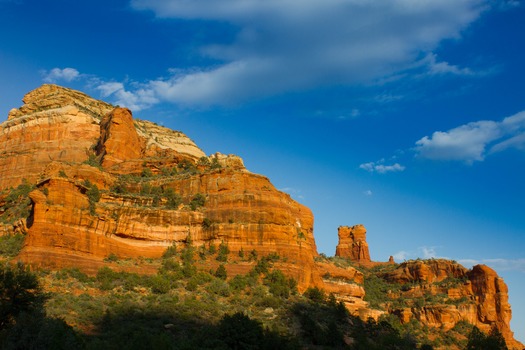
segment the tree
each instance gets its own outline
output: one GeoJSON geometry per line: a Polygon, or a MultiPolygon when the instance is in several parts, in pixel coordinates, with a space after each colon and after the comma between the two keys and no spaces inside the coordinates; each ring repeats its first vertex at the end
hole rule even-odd
{"type": "Polygon", "coordinates": [[[3,264],[0,268],[0,330],[5,329],[14,324],[17,317],[20,313],[24,312],[28,313],[33,312],[43,312],[43,305],[47,297],[42,291],[37,277],[32,273],[22,263],[18,263],[14,266],[3,264]]]}
{"type": "Polygon", "coordinates": [[[223,280],[226,280],[227,276],[227,272],[224,265],[222,264],[220,264],[217,269],[215,273],[215,277],[219,278],[223,280]]]}
{"type": "Polygon", "coordinates": [[[502,335],[496,327],[492,329],[489,335],[487,335],[480,331],[478,327],[474,326],[470,334],[469,335],[466,350],[508,350],[505,341],[502,335]]]}
{"type": "Polygon", "coordinates": [[[189,203],[191,210],[195,210],[200,207],[202,207],[204,206],[206,201],[206,197],[204,194],[198,193],[191,199],[190,204],[189,203]]]}
{"type": "Polygon", "coordinates": [[[221,340],[231,349],[260,349],[263,342],[264,334],[264,330],[262,326],[258,321],[251,319],[240,311],[232,315],[225,315],[221,320],[219,324],[219,333],[222,339],[221,340]]]}

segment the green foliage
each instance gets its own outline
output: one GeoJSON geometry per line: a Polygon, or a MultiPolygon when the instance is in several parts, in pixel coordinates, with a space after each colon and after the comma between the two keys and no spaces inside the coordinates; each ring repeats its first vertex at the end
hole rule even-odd
{"type": "Polygon", "coordinates": [[[164,192],[164,196],[166,199],[166,207],[170,209],[177,209],[182,202],[182,197],[178,194],[171,188],[167,188],[164,192]]]}
{"type": "Polygon", "coordinates": [[[177,166],[179,175],[180,174],[186,174],[193,175],[198,173],[198,171],[195,165],[191,161],[184,159],[186,160],[181,161],[177,166]]]}
{"type": "Polygon", "coordinates": [[[19,315],[16,323],[9,330],[0,335],[0,347],[3,349],[52,349],[60,350],[81,349],[85,348],[85,344],[81,336],[70,326],[64,320],[47,317],[42,313],[35,312],[29,313],[24,312],[19,315]]]}
{"type": "Polygon", "coordinates": [[[218,279],[226,280],[227,276],[227,272],[225,267],[224,264],[220,264],[215,272],[215,277],[220,278],[218,279]]]}
{"type": "Polygon", "coordinates": [[[104,260],[104,261],[109,262],[116,262],[120,259],[119,258],[116,254],[112,253],[110,253],[104,260]]]}
{"type": "Polygon", "coordinates": [[[364,286],[366,293],[364,299],[365,301],[369,302],[371,307],[376,308],[383,308],[384,303],[390,300],[388,297],[388,291],[393,291],[401,287],[400,286],[391,284],[386,281],[382,278],[376,275],[371,273],[366,273],[364,281],[364,286]]]}
{"type": "Polygon", "coordinates": [[[162,257],[163,258],[165,259],[173,257],[177,255],[177,248],[175,242],[170,246],[169,246],[163,254],[162,257]]]}
{"type": "Polygon", "coordinates": [[[198,193],[191,199],[191,200],[189,204],[190,207],[193,211],[198,209],[199,208],[204,206],[206,202],[206,197],[204,194],[198,193]]]}
{"type": "Polygon", "coordinates": [[[219,338],[224,345],[229,349],[244,349],[248,350],[253,349],[271,350],[280,349],[292,349],[297,347],[287,339],[275,333],[263,328],[260,322],[251,319],[243,313],[238,312],[232,315],[225,315],[221,320],[218,326],[218,330],[219,338]]]}
{"type": "Polygon", "coordinates": [[[4,205],[0,208],[0,212],[4,212],[0,216],[0,221],[1,221],[7,224],[11,224],[20,219],[29,217],[30,213],[31,205],[31,201],[29,197],[30,192],[35,189],[35,186],[31,184],[25,179],[23,179],[23,182],[14,189],[10,189],[6,196],[4,205]]]}
{"type": "Polygon", "coordinates": [[[84,182],[84,186],[86,187],[86,194],[88,198],[89,202],[89,206],[90,214],[92,215],[96,215],[96,203],[100,201],[101,197],[101,195],[97,185],[96,184],[92,184],[87,178],[84,182]]]}
{"type": "Polygon", "coordinates": [[[270,291],[274,296],[284,298],[288,298],[292,293],[295,294],[297,285],[296,281],[292,278],[288,278],[279,270],[275,270],[265,275],[264,284],[268,286],[270,291]]]}
{"type": "Polygon", "coordinates": [[[213,157],[213,158],[210,165],[210,169],[214,170],[219,169],[223,168],[222,167],[220,163],[219,162],[217,157],[213,157]]]}
{"type": "Polygon", "coordinates": [[[207,291],[213,294],[218,295],[224,297],[228,297],[231,293],[229,284],[227,283],[222,279],[218,278],[219,279],[213,279],[207,288],[207,291]]]}
{"type": "Polygon", "coordinates": [[[94,167],[101,168],[100,160],[95,154],[91,153],[89,155],[87,160],[82,163],[87,164],[94,167]]]}
{"type": "Polygon", "coordinates": [[[219,246],[218,252],[217,261],[226,262],[228,258],[230,251],[228,246],[223,240],[219,246]]]}
{"type": "Polygon", "coordinates": [[[258,258],[258,254],[256,250],[254,249],[250,252],[249,257],[249,261],[256,261],[258,258]]]}
{"type": "Polygon", "coordinates": [[[22,313],[29,313],[41,310],[47,297],[42,291],[38,280],[35,274],[31,273],[29,269],[21,263],[17,263],[14,267],[6,263],[0,266],[0,330],[3,330],[15,323],[15,319],[22,313]]]}
{"type": "Polygon", "coordinates": [[[209,167],[211,163],[210,162],[209,158],[205,156],[201,157],[200,157],[197,163],[200,167],[201,166],[209,167]]]}
{"type": "Polygon", "coordinates": [[[25,239],[25,235],[19,234],[10,235],[0,236],[0,255],[8,257],[13,257],[17,256],[22,248],[25,239]]]}
{"type": "Polygon", "coordinates": [[[149,168],[143,168],[142,172],[141,173],[141,177],[146,178],[154,177],[153,176],[153,174],[151,169],[149,168]]]}
{"type": "Polygon", "coordinates": [[[66,178],[68,177],[66,173],[62,170],[59,170],[59,174],[58,172],[59,177],[66,178]]]}
{"type": "Polygon", "coordinates": [[[466,350],[508,350],[505,341],[501,333],[495,327],[491,330],[490,334],[487,335],[480,331],[477,327],[474,327],[469,335],[466,350]]]}
{"type": "Polygon", "coordinates": [[[307,298],[316,303],[321,303],[325,302],[326,298],[325,291],[316,287],[310,287],[305,291],[303,295],[307,298]]]}
{"type": "Polygon", "coordinates": [[[208,218],[204,218],[202,224],[203,229],[206,229],[204,230],[211,228],[212,224],[211,220],[208,218]]]}

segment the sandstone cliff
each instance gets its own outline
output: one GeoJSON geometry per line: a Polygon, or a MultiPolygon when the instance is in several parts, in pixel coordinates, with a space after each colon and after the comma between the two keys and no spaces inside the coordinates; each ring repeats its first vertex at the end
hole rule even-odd
{"type": "MultiPolygon", "coordinates": [[[[466,321],[488,334],[494,326],[502,333],[510,349],[522,349],[524,345],[515,340],[510,328],[511,308],[508,299],[508,289],[502,278],[492,269],[484,265],[476,265],[470,270],[453,261],[441,259],[419,260],[408,261],[397,265],[390,263],[377,263],[370,265],[370,260],[364,260],[365,266],[375,266],[375,272],[368,272],[365,278],[378,277],[386,282],[385,289],[385,296],[377,308],[376,313],[368,313],[372,317],[384,314],[393,314],[399,317],[402,323],[408,323],[412,320],[416,320],[421,324],[447,331],[453,329],[458,323],[466,321]]],[[[357,263],[363,263],[359,253],[363,247],[368,247],[365,240],[366,229],[361,225],[350,227],[339,227],[340,241],[336,255],[345,256],[357,263]]]]}
{"type": "Polygon", "coordinates": [[[362,225],[356,225],[351,227],[345,226],[340,226],[338,229],[339,242],[336,248],[336,256],[344,257],[356,262],[363,263],[371,262],[368,245],[366,241],[366,228],[362,225]]]}
{"type": "MultiPolygon", "coordinates": [[[[3,219],[2,233],[11,234],[17,232],[26,234],[25,245],[19,258],[33,265],[56,268],[75,267],[95,274],[109,256],[124,258],[159,258],[171,245],[184,246],[190,241],[198,248],[226,243],[230,249],[228,274],[248,273],[255,263],[238,257],[244,252],[255,252],[260,256],[279,256],[277,267],[297,280],[301,291],[314,286],[331,293],[354,314],[366,319],[393,313],[404,323],[414,319],[431,327],[450,329],[461,321],[467,321],[486,331],[495,326],[503,333],[509,345],[517,349],[521,345],[514,341],[509,325],[511,314],[505,283],[487,266],[477,266],[470,270],[451,262],[439,260],[407,262],[400,264],[371,262],[364,226],[340,227],[335,259],[323,259],[318,255],[313,233],[313,216],[310,210],[273,186],[268,178],[247,171],[240,157],[218,153],[208,156],[186,135],[146,121],[134,120],[131,111],[96,100],[80,92],[53,85],[45,85],[25,95],[23,106],[10,112],[7,121],[1,124],[0,143],[0,215],[3,219]],[[373,307],[366,289],[367,279],[378,277],[388,285],[381,303],[373,307]],[[377,267],[374,277],[368,267],[377,267]],[[20,197],[9,196],[14,190],[20,197]]],[[[145,273],[154,272],[143,266],[130,267],[145,273]]]]}
{"type": "Polygon", "coordinates": [[[288,261],[280,267],[299,281],[300,288],[323,283],[313,259],[317,254],[313,233],[313,218],[310,210],[276,189],[267,178],[247,171],[239,157],[216,154],[208,157],[184,134],[164,128],[149,122],[133,120],[130,110],[123,108],[114,108],[78,92],[53,85],[45,85],[24,96],[24,106],[11,111],[7,122],[2,124],[0,163],[0,190],[19,185],[23,178],[37,186],[30,196],[33,203],[32,215],[29,219],[26,244],[20,257],[30,263],[57,267],[77,265],[94,273],[103,263],[103,259],[112,254],[122,257],[159,257],[171,244],[184,244],[189,237],[196,246],[226,242],[233,253],[255,250],[262,256],[275,252],[288,261]],[[97,202],[88,196],[91,185],[96,185],[101,195],[97,202]],[[203,205],[192,208],[192,199],[202,195],[203,205]],[[176,206],[166,206],[174,195],[181,202],[176,206]]]}

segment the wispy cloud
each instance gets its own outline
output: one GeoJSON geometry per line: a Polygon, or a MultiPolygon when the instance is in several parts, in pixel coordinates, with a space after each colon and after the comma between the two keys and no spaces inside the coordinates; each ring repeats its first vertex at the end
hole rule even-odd
{"type": "Polygon", "coordinates": [[[127,107],[134,111],[139,111],[150,107],[158,103],[159,100],[151,89],[145,88],[138,88],[133,91],[126,90],[124,84],[119,82],[100,82],[95,88],[102,93],[103,98],[107,98],[109,97],[113,99],[115,104],[127,107]]]}
{"type": "Polygon", "coordinates": [[[359,166],[359,168],[367,171],[372,173],[375,172],[382,174],[393,172],[401,172],[405,170],[405,166],[402,165],[398,163],[389,164],[389,165],[385,164],[385,161],[386,160],[382,159],[376,162],[372,162],[364,163],[359,166]]]}
{"type": "Polygon", "coordinates": [[[517,271],[525,273],[525,258],[515,259],[494,258],[492,259],[482,259],[478,260],[474,259],[461,259],[457,261],[467,267],[471,267],[480,264],[484,264],[498,271],[517,271]]]}
{"type": "Polygon", "coordinates": [[[407,260],[419,258],[427,259],[436,258],[449,259],[446,257],[439,255],[436,250],[439,247],[432,246],[428,247],[428,246],[417,247],[417,250],[413,251],[400,251],[393,254],[395,261],[400,262],[407,260]]]}
{"type": "Polygon", "coordinates": [[[428,67],[428,74],[433,75],[442,75],[446,74],[471,76],[476,74],[469,68],[461,68],[456,65],[452,65],[447,62],[443,61],[437,61],[437,55],[433,53],[429,53],[423,61],[428,67]]]}
{"type": "MultiPolygon", "coordinates": [[[[512,259],[498,258],[487,258],[483,259],[454,259],[467,268],[471,268],[476,265],[483,264],[488,266],[498,271],[517,271],[525,273],[525,258],[512,259]]],[[[401,262],[412,259],[421,258],[425,259],[436,258],[450,259],[451,258],[440,255],[437,251],[437,247],[421,246],[423,247],[418,247],[416,251],[402,251],[396,252],[393,256],[396,262],[401,262]]]]}
{"type": "Polygon", "coordinates": [[[500,121],[494,121],[486,120],[473,122],[463,125],[457,127],[447,131],[436,131],[430,136],[425,136],[416,142],[415,151],[419,157],[436,160],[452,160],[463,161],[467,163],[472,163],[475,161],[483,161],[488,154],[499,152],[511,148],[525,150],[525,110],[500,121]]]}
{"type": "Polygon", "coordinates": [[[282,188],[278,189],[278,190],[289,194],[298,199],[304,199],[304,196],[302,195],[302,191],[299,189],[288,187],[284,187],[286,188],[282,188]]]}
{"type": "Polygon", "coordinates": [[[299,91],[320,86],[349,85],[385,81],[407,70],[413,70],[422,57],[427,57],[426,64],[417,67],[420,72],[426,70],[433,74],[468,74],[471,70],[446,62],[439,62],[431,52],[443,39],[460,37],[462,30],[478,18],[483,11],[490,7],[491,0],[456,0],[415,2],[411,0],[399,0],[387,2],[375,0],[365,2],[333,0],[320,1],[274,0],[262,1],[210,0],[132,0],[131,5],[135,10],[152,10],[157,17],[224,22],[234,26],[239,30],[232,43],[203,46],[199,52],[224,64],[183,71],[179,70],[172,75],[150,81],[147,87],[160,99],[181,104],[225,104],[292,91],[299,91]]]}
{"type": "Polygon", "coordinates": [[[49,71],[42,71],[43,81],[50,83],[55,83],[60,81],[69,82],[78,79],[80,75],[79,71],[73,68],[54,68],[49,71]]]}

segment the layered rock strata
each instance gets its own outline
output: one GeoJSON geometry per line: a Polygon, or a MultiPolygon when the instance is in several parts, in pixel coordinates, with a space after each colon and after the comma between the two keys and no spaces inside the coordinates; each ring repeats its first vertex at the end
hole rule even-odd
{"type": "MultiPolygon", "coordinates": [[[[328,260],[319,259],[313,234],[313,216],[310,210],[276,189],[266,177],[248,172],[240,157],[218,153],[208,156],[186,135],[146,121],[134,120],[129,109],[117,108],[76,91],[53,85],[45,85],[25,95],[23,106],[10,112],[7,121],[0,125],[0,208],[4,208],[7,190],[22,183],[24,179],[35,187],[31,194],[31,215],[0,227],[5,234],[26,233],[25,245],[19,258],[35,266],[60,267],[77,267],[92,274],[106,264],[105,258],[112,255],[122,258],[159,257],[173,244],[183,246],[190,241],[198,247],[227,243],[230,253],[229,274],[247,273],[255,263],[235,258],[241,252],[255,251],[259,257],[271,254],[279,256],[276,267],[298,280],[300,290],[315,286],[335,295],[355,315],[377,319],[384,313],[396,314],[404,323],[415,319],[430,326],[448,329],[463,319],[486,331],[494,326],[501,330],[510,346],[517,348],[521,345],[513,340],[509,325],[511,314],[505,283],[487,266],[477,266],[470,270],[446,261],[409,262],[397,265],[391,260],[393,270],[381,277],[391,283],[409,286],[391,294],[392,300],[401,297],[420,298],[426,295],[446,296],[447,302],[401,308],[386,305],[383,310],[373,310],[365,300],[365,275],[356,268],[337,266],[328,260]]],[[[364,226],[340,227],[336,255],[363,266],[378,264],[371,261],[364,226]]],[[[154,272],[138,266],[141,272],[154,272]]]]}
{"type": "Polygon", "coordinates": [[[336,256],[344,257],[356,262],[363,263],[367,263],[371,262],[368,244],[366,241],[366,228],[362,225],[356,225],[351,227],[347,226],[340,226],[338,229],[339,242],[336,248],[336,256]]]}

